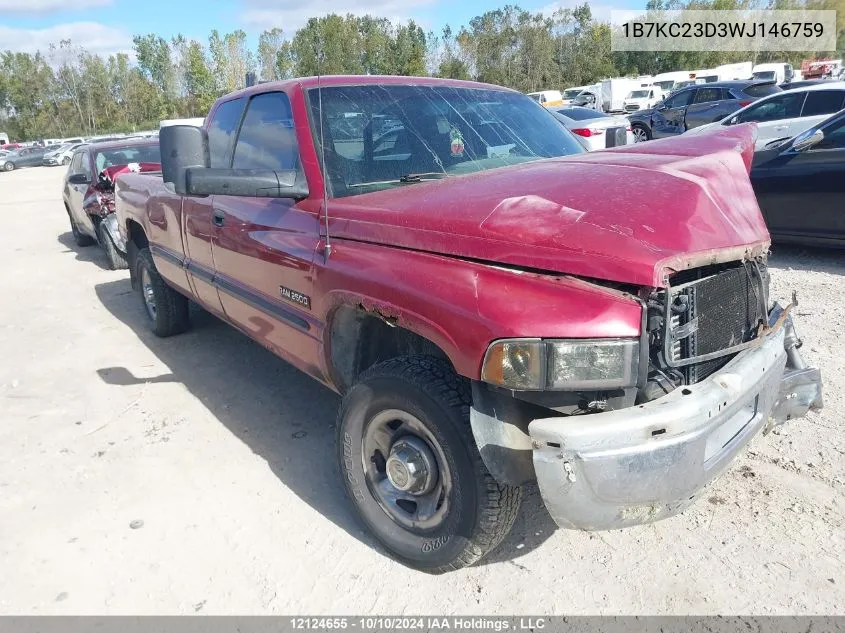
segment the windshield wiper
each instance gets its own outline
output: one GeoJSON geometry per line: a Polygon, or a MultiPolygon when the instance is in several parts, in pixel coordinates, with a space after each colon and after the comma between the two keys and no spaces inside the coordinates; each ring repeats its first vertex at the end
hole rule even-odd
{"type": "Polygon", "coordinates": [[[449,177],[449,174],[442,172],[425,172],[423,173],[411,173],[404,175],[399,178],[399,183],[410,183],[419,182],[424,180],[446,178],[444,177],[449,177]]]}

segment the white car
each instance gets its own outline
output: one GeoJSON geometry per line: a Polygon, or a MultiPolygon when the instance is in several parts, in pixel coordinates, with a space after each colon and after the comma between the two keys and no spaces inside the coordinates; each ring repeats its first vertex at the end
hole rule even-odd
{"type": "Polygon", "coordinates": [[[626,127],[626,144],[633,144],[634,139],[629,120],[623,117],[610,115],[590,109],[576,106],[569,106],[549,109],[554,117],[564,125],[588,151],[606,148],[606,129],[613,127],[626,127]]]}
{"type": "Polygon", "coordinates": [[[48,164],[55,165],[69,165],[74,152],[81,147],[88,143],[78,143],[72,144],[51,156],[48,164]]]}
{"type": "Polygon", "coordinates": [[[658,87],[650,86],[637,89],[630,92],[623,102],[623,110],[627,113],[653,108],[664,98],[664,92],[658,87]]]}
{"type": "Polygon", "coordinates": [[[830,115],[845,108],[845,81],[830,81],[828,82],[776,93],[760,99],[718,121],[691,130],[686,134],[696,134],[723,126],[735,125],[740,123],[757,122],[758,134],[755,149],[759,149],[776,139],[792,137],[815,125],[830,115]]]}

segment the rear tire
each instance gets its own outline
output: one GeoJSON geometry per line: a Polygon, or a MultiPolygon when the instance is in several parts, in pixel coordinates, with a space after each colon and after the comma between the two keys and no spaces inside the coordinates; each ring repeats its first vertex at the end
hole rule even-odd
{"type": "Polygon", "coordinates": [[[634,143],[638,143],[647,141],[652,139],[651,133],[647,127],[643,125],[638,124],[634,124],[632,127],[632,132],[634,136],[634,143]]]}
{"type": "Polygon", "coordinates": [[[119,251],[113,241],[110,234],[107,229],[104,222],[100,222],[97,229],[100,244],[106,254],[111,270],[128,269],[128,264],[126,256],[119,251]]]}
{"type": "Polygon", "coordinates": [[[457,375],[446,361],[426,356],[392,358],[365,371],[343,400],[337,425],[338,455],[344,488],[362,520],[391,555],[408,566],[430,573],[441,573],[473,564],[495,548],[508,535],[518,513],[522,494],[522,488],[499,484],[486,469],[471,433],[469,418],[470,390],[468,380],[457,375]],[[422,487],[411,493],[399,487],[403,481],[422,487]],[[422,449],[407,459],[408,443],[422,449]],[[398,460],[400,464],[398,476],[394,468],[398,460]],[[402,469],[410,461],[414,469],[402,469]]]}
{"type": "Polygon", "coordinates": [[[94,239],[82,233],[79,230],[74,220],[69,211],[67,211],[73,237],[76,244],[81,247],[85,247],[93,245],[95,243],[94,239]]]}
{"type": "Polygon", "coordinates": [[[160,337],[166,337],[184,332],[189,326],[189,303],[187,298],[168,286],[158,272],[153,261],[149,248],[144,248],[137,253],[137,275],[139,283],[142,305],[149,320],[149,324],[153,333],[160,337]]]}

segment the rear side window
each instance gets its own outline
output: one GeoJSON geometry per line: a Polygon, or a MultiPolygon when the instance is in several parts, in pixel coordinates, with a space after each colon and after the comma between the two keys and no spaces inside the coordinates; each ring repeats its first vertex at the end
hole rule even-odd
{"type": "Polygon", "coordinates": [[[253,97],[250,102],[236,143],[232,168],[241,169],[289,170],[298,168],[298,150],[289,99],[286,94],[278,92],[268,92],[253,97]]]}
{"type": "Polygon", "coordinates": [[[773,83],[762,83],[760,84],[753,84],[748,86],[742,90],[743,93],[751,97],[757,98],[766,96],[782,91],[779,87],[773,83]]]}
{"type": "Polygon", "coordinates": [[[821,90],[819,91],[808,91],[801,116],[807,117],[811,116],[831,114],[837,112],[845,107],[845,90],[821,90]]]}
{"type": "Polygon", "coordinates": [[[211,168],[226,168],[230,166],[234,136],[241,118],[244,105],[244,97],[221,104],[216,111],[208,129],[210,164],[211,168]]]}
{"type": "Polygon", "coordinates": [[[793,92],[788,92],[780,96],[771,98],[764,102],[750,107],[743,113],[739,116],[740,122],[757,122],[772,121],[799,117],[801,109],[806,93],[798,91],[793,92]]]}
{"type": "Polygon", "coordinates": [[[717,101],[723,98],[722,95],[722,90],[718,88],[698,88],[693,103],[707,103],[717,101]]]}

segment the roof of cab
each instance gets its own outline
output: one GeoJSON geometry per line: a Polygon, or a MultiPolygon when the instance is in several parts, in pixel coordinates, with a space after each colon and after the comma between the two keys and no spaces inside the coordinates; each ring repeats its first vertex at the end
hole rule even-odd
{"type": "Polygon", "coordinates": [[[262,83],[230,93],[220,99],[225,100],[275,90],[283,90],[298,85],[306,90],[321,87],[326,87],[360,85],[401,85],[490,89],[508,92],[518,92],[509,88],[496,85],[470,81],[427,77],[372,75],[324,75],[326,76],[297,78],[279,81],[262,83]]]}

